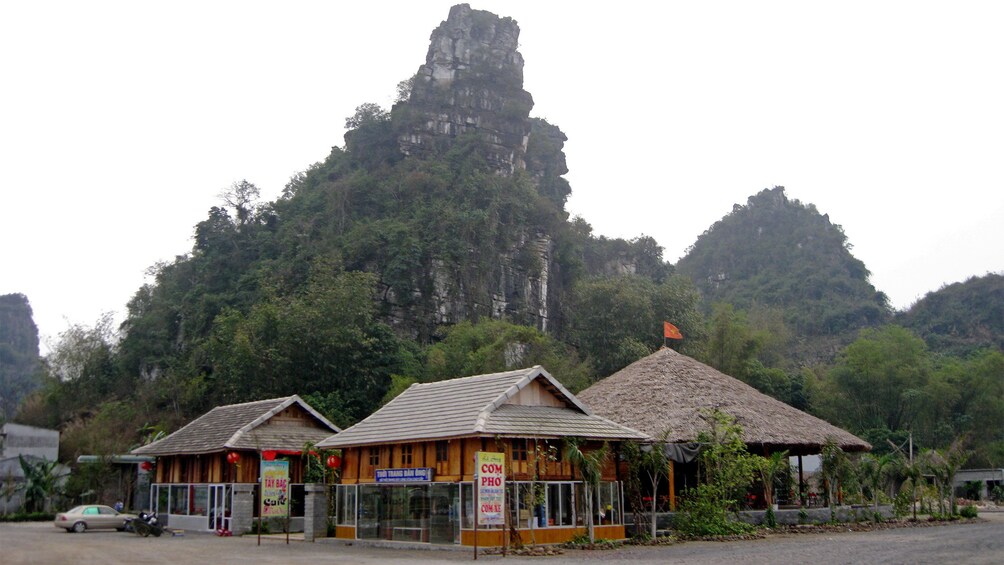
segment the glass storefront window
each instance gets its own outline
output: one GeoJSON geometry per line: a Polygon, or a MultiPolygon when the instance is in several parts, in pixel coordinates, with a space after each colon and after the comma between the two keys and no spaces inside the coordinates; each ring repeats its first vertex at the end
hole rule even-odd
{"type": "Polygon", "coordinates": [[[595,524],[599,525],[622,524],[622,518],[620,490],[620,482],[600,482],[597,495],[594,499],[596,505],[595,510],[595,524]]]}
{"type": "Polygon", "coordinates": [[[358,509],[357,538],[362,539],[382,539],[380,531],[380,524],[381,516],[384,512],[385,503],[381,491],[381,487],[374,485],[360,485],[358,489],[358,509]]]}
{"type": "MultiPolygon", "coordinates": [[[[432,502],[429,497],[430,485],[359,485],[358,504],[357,535],[360,539],[374,539],[421,542],[428,542],[430,535],[430,513],[432,502]]],[[[443,497],[444,505],[441,510],[449,518],[449,497],[443,497]]],[[[348,510],[343,505],[343,512],[348,510]]]]}
{"type": "MultiPolygon", "coordinates": [[[[475,492],[472,483],[432,483],[428,484],[388,484],[336,485],[335,518],[337,525],[355,525],[358,539],[393,540],[443,544],[460,543],[460,529],[474,529],[475,492]]],[[[582,482],[542,482],[511,482],[506,486],[509,518],[520,529],[535,528],[585,526],[584,490],[582,482]],[[540,496],[534,497],[534,486],[539,490],[540,496]]],[[[623,524],[621,486],[619,482],[603,482],[594,490],[592,509],[594,525],[623,524]]]]}
{"type": "Polygon", "coordinates": [[[473,529],[474,525],[474,508],[473,483],[461,483],[461,490],[462,512],[462,529],[473,529]]]}
{"type": "Polygon", "coordinates": [[[188,497],[189,485],[172,485],[170,488],[170,508],[169,513],[179,515],[188,515],[188,497]]]}
{"type": "Polygon", "coordinates": [[[190,488],[190,514],[194,516],[207,516],[208,496],[208,485],[195,485],[190,488]]]}
{"type": "MultiPolygon", "coordinates": [[[[506,503],[509,514],[509,520],[520,528],[542,527],[539,522],[541,515],[547,516],[541,508],[534,508],[533,483],[527,482],[511,482],[506,482],[506,503]]],[[[539,492],[544,493],[544,483],[537,483],[539,492]]]]}
{"type": "Polygon", "coordinates": [[[169,487],[165,486],[158,486],[153,510],[159,514],[164,514],[169,513],[169,487]]]}
{"type": "Polygon", "coordinates": [[[547,526],[571,526],[573,523],[573,514],[572,483],[547,483],[547,511],[548,509],[547,522],[547,526]]]}
{"type": "Polygon", "coordinates": [[[354,485],[338,485],[336,491],[336,524],[341,525],[353,526],[356,522],[356,491],[357,487],[354,485]]]}

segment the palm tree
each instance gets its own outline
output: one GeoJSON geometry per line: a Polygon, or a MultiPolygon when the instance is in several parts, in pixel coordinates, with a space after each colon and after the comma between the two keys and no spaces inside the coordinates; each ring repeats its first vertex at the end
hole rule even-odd
{"type": "Polygon", "coordinates": [[[911,482],[911,502],[913,521],[917,521],[917,491],[920,484],[924,479],[924,467],[923,462],[919,459],[913,460],[900,450],[900,456],[898,464],[900,474],[911,482]]]}
{"type": "Polygon", "coordinates": [[[573,468],[578,469],[583,481],[585,500],[587,530],[590,543],[595,543],[595,537],[593,519],[593,503],[595,494],[598,490],[603,467],[609,452],[609,446],[605,442],[600,449],[586,453],[582,448],[585,441],[580,438],[568,438],[565,442],[567,457],[573,468]]]}
{"type": "Polygon", "coordinates": [[[954,514],[956,510],[955,498],[953,484],[955,475],[973,453],[969,450],[964,449],[965,436],[960,436],[954,440],[946,450],[930,450],[925,453],[924,461],[927,471],[934,476],[939,495],[939,511],[943,514],[947,513],[944,503],[945,493],[947,489],[950,502],[950,506],[947,510],[954,514]]]}
{"type": "Polygon", "coordinates": [[[765,457],[758,468],[763,484],[765,502],[770,509],[774,503],[774,481],[786,464],[788,464],[788,450],[778,452],[773,452],[769,457],[765,457]]]}
{"type": "Polygon", "coordinates": [[[838,478],[844,473],[843,469],[846,465],[847,456],[832,438],[828,438],[822,447],[821,454],[821,472],[827,483],[827,495],[832,517],[834,505],[838,500],[836,495],[838,490],[837,486],[838,478]]]}
{"type": "Polygon", "coordinates": [[[879,504],[879,491],[886,476],[886,467],[894,461],[894,455],[890,453],[879,456],[868,454],[862,456],[860,463],[861,470],[864,480],[870,488],[872,492],[874,509],[877,513],[879,504]]]}

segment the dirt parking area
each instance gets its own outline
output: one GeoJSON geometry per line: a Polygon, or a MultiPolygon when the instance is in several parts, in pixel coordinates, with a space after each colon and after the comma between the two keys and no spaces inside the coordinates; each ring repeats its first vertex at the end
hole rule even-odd
{"type": "MultiPolygon", "coordinates": [[[[1004,564],[1004,513],[988,514],[975,523],[870,531],[772,535],[764,539],[729,542],[690,542],[658,547],[624,547],[618,550],[596,551],[567,550],[563,555],[544,558],[522,558],[480,554],[478,562],[515,564],[536,563],[579,565],[584,561],[647,563],[743,563],[762,564],[811,562],[815,564],[842,563],[943,563],[1004,564]]],[[[264,538],[259,547],[256,536],[220,537],[208,534],[188,533],[184,535],[142,538],[133,534],[110,531],[92,531],[81,534],[70,534],[47,523],[19,524],[0,523],[0,562],[6,565],[67,563],[83,565],[114,563],[158,564],[225,563],[287,564],[348,563],[356,564],[465,562],[473,559],[472,551],[373,548],[331,540],[323,540],[313,543],[293,540],[287,545],[284,539],[264,538]]]]}

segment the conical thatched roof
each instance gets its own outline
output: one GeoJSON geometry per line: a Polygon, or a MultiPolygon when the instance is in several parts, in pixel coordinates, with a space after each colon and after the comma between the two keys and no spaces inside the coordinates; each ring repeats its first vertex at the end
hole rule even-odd
{"type": "Polygon", "coordinates": [[[663,349],[605,378],[577,395],[594,413],[657,438],[668,432],[668,441],[672,443],[694,442],[700,432],[708,430],[708,425],[702,417],[709,410],[715,408],[734,417],[744,430],[744,440],[754,452],[788,449],[792,455],[819,453],[822,445],[831,437],[844,451],[869,451],[871,444],[848,432],[764,394],[744,383],[696,360],[669,349],[663,349]]]}

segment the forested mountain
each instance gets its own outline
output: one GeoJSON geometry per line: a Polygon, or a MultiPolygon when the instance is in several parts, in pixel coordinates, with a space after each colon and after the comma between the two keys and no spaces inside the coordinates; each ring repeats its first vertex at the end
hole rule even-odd
{"type": "Polygon", "coordinates": [[[741,309],[779,309],[794,338],[788,354],[803,362],[827,361],[861,329],[885,323],[891,315],[887,297],[869,284],[866,266],[851,254],[847,239],[840,226],[832,223],[812,205],[788,199],[782,186],[752,195],[745,205],[735,205],[734,210],[703,233],[676,266],[677,272],[690,277],[702,292],[707,303],[725,302],[741,309]]]}
{"type": "Polygon", "coordinates": [[[93,417],[96,402],[141,398],[160,422],[177,423],[219,404],[297,393],[309,398],[342,426],[368,415],[400,379],[434,379],[460,375],[446,370],[481,371],[486,367],[522,367],[547,360],[560,380],[585,385],[610,366],[605,356],[627,363],[661,345],[660,321],[670,317],[695,338],[702,333],[697,292],[684,279],[674,279],[657,243],[647,236],[628,241],[594,236],[587,221],[569,218],[563,207],[570,192],[563,148],[565,137],[558,127],[529,116],[533,99],[522,87],[523,60],[516,48],[519,30],[514,21],[459,4],[432,34],[430,50],[415,76],[399,84],[399,101],[388,111],[367,102],[347,119],[343,146],[292,179],[276,202],[260,202],[258,188],[249,181],[235,182],[196,227],[192,252],[155,267],[155,280],[134,294],[116,344],[107,327],[73,329],[47,365],[51,386],[24,409],[24,417],[44,425],[65,426],[68,420],[93,417]],[[615,288],[632,297],[623,322],[602,327],[611,313],[588,287],[595,278],[616,277],[615,288]],[[460,360],[454,346],[446,357],[441,343],[456,343],[461,332],[472,359],[460,360]],[[88,359],[89,370],[73,370],[71,360],[88,359]],[[573,308],[576,296],[597,306],[573,308]],[[499,341],[519,338],[511,347],[499,341]]]}
{"type": "MultiPolygon", "coordinates": [[[[363,103],[346,121],[344,144],[293,178],[277,200],[263,203],[253,182],[236,181],[196,227],[191,251],[153,268],[154,280],[132,296],[124,323],[117,329],[106,316],[92,328],[75,326],[66,331],[41,366],[42,388],[20,405],[19,422],[61,429],[62,459],[72,460],[81,453],[120,453],[154,430],[170,431],[216,405],[298,394],[342,427],[357,422],[412,383],[542,364],[574,392],[663,346],[662,321],[672,321],[685,336],[670,345],[801,409],[813,411],[874,439],[916,430],[919,440],[936,447],[955,435],[1004,422],[1004,393],[998,379],[1004,359],[998,349],[970,359],[936,359],[908,329],[883,325],[891,318],[886,298],[869,284],[866,266],[852,256],[844,233],[811,205],[788,200],[782,187],[758,193],[703,233],[674,270],[653,238],[611,239],[594,235],[587,220],[568,217],[564,204],[572,189],[565,179],[564,135],[557,126],[529,116],[533,99],[523,88],[517,26],[512,20],[459,5],[433,33],[428,56],[415,75],[399,84],[399,99],[390,110],[363,103]]],[[[986,438],[980,461],[1004,465],[1004,432],[986,438]]],[[[1000,344],[1001,328],[988,317],[981,327],[1000,344]]],[[[1000,290],[999,276],[981,284],[1000,290]]]]}
{"type": "Polygon", "coordinates": [[[4,421],[13,416],[20,401],[39,385],[36,376],[39,360],[39,338],[37,328],[33,320],[31,308],[27,297],[21,294],[0,295],[0,421],[4,421]]]}
{"type": "Polygon", "coordinates": [[[947,285],[936,291],[930,292],[905,311],[897,315],[896,322],[912,330],[923,339],[931,350],[940,353],[964,356],[982,348],[996,348],[1004,351],[1004,274],[989,273],[981,277],[973,277],[963,282],[947,285]]]}

